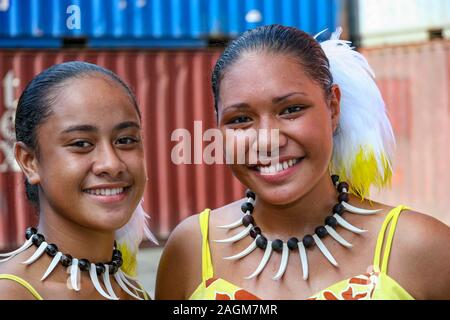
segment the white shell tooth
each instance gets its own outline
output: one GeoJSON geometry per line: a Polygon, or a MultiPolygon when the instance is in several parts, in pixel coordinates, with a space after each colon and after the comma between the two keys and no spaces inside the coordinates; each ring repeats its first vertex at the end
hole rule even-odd
{"type": "Polygon", "coordinates": [[[302,241],[300,241],[298,242],[299,254],[301,262],[303,275],[303,279],[306,280],[308,279],[308,262],[307,257],[306,250],[304,246],[302,241]]]}
{"type": "Polygon", "coordinates": [[[322,253],[327,259],[328,261],[336,267],[338,266],[337,262],[336,261],[324,244],[316,234],[314,234],[313,237],[315,241],[315,242],[322,253]]]}
{"type": "Polygon", "coordinates": [[[138,296],[131,292],[124,282],[123,281],[118,272],[117,271],[114,275],[114,277],[119,286],[129,295],[133,297],[138,300],[143,300],[142,298],[138,296]]]}
{"type": "Polygon", "coordinates": [[[375,214],[381,211],[382,211],[382,209],[370,210],[356,207],[344,201],[340,202],[345,209],[345,210],[355,214],[368,215],[375,214]]]}
{"type": "Polygon", "coordinates": [[[347,241],[334,230],[331,226],[325,225],[325,227],[329,235],[339,243],[344,246],[349,248],[353,247],[353,245],[347,241]]]}
{"type": "MultiPolygon", "coordinates": [[[[8,260],[14,256],[28,249],[32,244],[32,238],[31,238],[24,242],[24,243],[21,247],[11,252],[7,253],[0,254],[0,257],[8,257],[8,260]]],[[[7,260],[5,259],[1,260],[0,261],[0,262],[5,261],[7,260]]]]}
{"type": "Polygon", "coordinates": [[[131,288],[135,290],[140,292],[144,292],[145,291],[135,286],[130,282],[129,281],[125,276],[123,272],[119,269],[118,272],[120,273],[119,275],[122,279],[126,285],[127,285],[131,288]]]}
{"type": "Polygon", "coordinates": [[[78,263],[78,259],[74,258],[73,260],[72,258],[72,263],[70,267],[70,275],[71,285],[74,291],[80,291],[80,287],[78,285],[78,278],[80,270],[79,271],[78,263]]]}
{"type": "Polygon", "coordinates": [[[255,277],[259,275],[266,265],[269,259],[272,252],[272,241],[268,240],[267,243],[267,245],[263,256],[260,263],[255,271],[249,276],[245,277],[245,279],[250,279],[255,277]]]}
{"type": "Polygon", "coordinates": [[[366,232],[367,232],[367,230],[361,229],[356,227],[352,225],[341,217],[340,215],[336,214],[334,214],[333,217],[335,217],[339,225],[348,230],[355,233],[360,234],[366,232]]]}
{"type": "Polygon", "coordinates": [[[115,294],[110,281],[109,270],[109,265],[105,264],[105,271],[102,276],[103,283],[104,283],[107,290],[110,296],[115,300],[119,300],[119,299],[116,294],[115,294]]]}
{"type": "Polygon", "coordinates": [[[229,260],[237,260],[247,255],[257,248],[256,243],[256,238],[248,247],[239,253],[235,255],[227,257],[225,257],[222,259],[229,260]]]}
{"type": "Polygon", "coordinates": [[[89,273],[90,277],[93,284],[98,293],[104,297],[109,300],[117,300],[117,298],[115,298],[109,295],[104,291],[99,282],[96,270],[96,265],[93,263],[92,262],[90,268],[89,273]]]}
{"type": "Polygon", "coordinates": [[[62,253],[61,252],[57,252],[57,253],[52,260],[49,266],[41,279],[41,281],[45,280],[55,268],[58,264],[62,255],[62,253]]]}
{"type": "Polygon", "coordinates": [[[243,217],[240,217],[239,219],[234,222],[227,225],[219,226],[217,227],[227,229],[232,229],[238,227],[242,225],[242,221],[243,217]]]}
{"type": "Polygon", "coordinates": [[[48,244],[44,240],[41,244],[31,257],[22,263],[22,264],[29,265],[31,264],[41,257],[44,252],[48,244]]]}
{"type": "Polygon", "coordinates": [[[246,228],[237,234],[229,238],[220,240],[214,240],[214,242],[223,243],[232,243],[240,240],[245,237],[249,234],[250,230],[253,226],[252,224],[249,224],[246,228]]]}
{"type": "Polygon", "coordinates": [[[279,269],[277,273],[272,279],[275,280],[279,280],[284,274],[286,270],[288,262],[289,254],[289,249],[286,243],[283,243],[282,255],[279,269]]]}

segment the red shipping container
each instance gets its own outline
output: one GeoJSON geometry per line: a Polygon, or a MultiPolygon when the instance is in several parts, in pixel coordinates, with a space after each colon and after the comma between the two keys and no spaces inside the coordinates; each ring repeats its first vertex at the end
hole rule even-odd
{"type": "Polygon", "coordinates": [[[215,116],[210,85],[211,70],[221,51],[215,50],[177,51],[80,51],[65,50],[61,51],[0,51],[0,78],[3,84],[0,88],[1,103],[0,108],[0,160],[0,250],[14,247],[23,241],[23,233],[26,227],[35,223],[37,217],[25,199],[22,175],[12,157],[13,135],[13,123],[11,117],[14,113],[18,97],[28,82],[41,71],[54,64],[71,60],[80,60],[98,64],[114,71],[132,87],[136,94],[143,116],[144,140],[149,181],[145,191],[144,207],[151,215],[150,227],[160,239],[165,239],[177,224],[183,219],[208,207],[218,207],[242,197],[244,188],[232,175],[226,165],[189,164],[185,165],[174,165],[171,160],[171,150],[179,142],[171,140],[171,134],[175,129],[184,128],[190,132],[193,140],[194,121],[202,121],[202,131],[215,127],[215,116]]]}
{"type": "Polygon", "coordinates": [[[450,180],[450,171],[448,167],[450,163],[450,41],[437,41],[429,42],[413,45],[365,49],[361,50],[376,73],[376,80],[384,97],[397,140],[397,149],[392,188],[378,193],[374,193],[373,199],[395,205],[401,203],[408,205],[414,209],[434,216],[444,222],[450,225],[450,193],[447,185],[450,180]]]}

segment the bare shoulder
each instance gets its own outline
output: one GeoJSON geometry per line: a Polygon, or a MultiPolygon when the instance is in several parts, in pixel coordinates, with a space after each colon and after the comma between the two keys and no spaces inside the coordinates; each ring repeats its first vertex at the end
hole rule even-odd
{"type": "Polygon", "coordinates": [[[409,210],[404,210],[400,216],[396,230],[392,249],[391,260],[389,264],[393,274],[405,278],[405,283],[411,284],[411,290],[415,293],[415,297],[421,299],[450,299],[450,229],[446,224],[431,216],[423,213],[409,210]]]}
{"type": "Polygon", "coordinates": [[[9,278],[5,277],[5,275],[17,277],[21,279],[26,280],[20,267],[16,267],[17,263],[14,263],[14,261],[10,261],[0,264],[0,300],[35,300],[35,297],[22,285],[16,281],[9,278]]]}
{"type": "Polygon", "coordinates": [[[199,223],[199,214],[195,214],[185,219],[172,231],[166,243],[159,263],[156,282],[155,299],[186,299],[193,290],[192,289],[195,285],[201,282],[201,233],[199,223]]]}
{"type": "Polygon", "coordinates": [[[224,206],[215,209],[211,211],[210,220],[210,226],[220,225],[229,223],[240,217],[242,217],[242,213],[240,209],[242,203],[243,203],[244,199],[240,199],[230,203],[224,206]]]}

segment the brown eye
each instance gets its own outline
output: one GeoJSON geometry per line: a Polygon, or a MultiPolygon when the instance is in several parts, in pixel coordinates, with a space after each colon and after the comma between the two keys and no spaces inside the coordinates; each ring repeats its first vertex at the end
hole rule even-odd
{"type": "Polygon", "coordinates": [[[294,106],[290,106],[285,109],[281,112],[282,115],[295,113],[303,110],[307,107],[300,105],[296,105],[294,106]]]}
{"type": "Polygon", "coordinates": [[[116,140],[116,142],[117,144],[128,145],[136,143],[140,141],[138,138],[132,137],[122,137],[116,140]]]}
{"type": "Polygon", "coordinates": [[[76,141],[69,145],[72,147],[78,148],[81,149],[86,149],[94,145],[91,144],[91,143],[85,140],[78,140],[80,141],[76,141]]]}
{"type": "Polygon", "coordinates": [[[251,118],[250,118],[246,116],[238,116],[233,118],[225,124],[238,124],[245,123],[251,121],[251,118]]]}

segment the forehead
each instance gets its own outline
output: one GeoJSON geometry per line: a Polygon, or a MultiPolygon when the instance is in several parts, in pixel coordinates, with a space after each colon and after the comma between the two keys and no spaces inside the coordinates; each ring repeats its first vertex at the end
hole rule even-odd
{"type": "Polygon", "coordinates": [[[271,53],[252,52],[243,54],[236,62],[226,69],[220,84],[219,106],[242,102],[236,100],[269,99],[279,96],[286,92],[302,91],[310,95],[321,94],[321,87],[306,74],[298,60],[292,56],[283,54],[271,53]]]}
{"type": "Polygon", "coordinates": [[[64,126],[68,123],[73,123],[94,124],[98,126],[112,122],[116,123],[125,120],[138,120],[139,118],[131,99],[123,87],[114,81],[101,75],[89,75],[84,77],[67,80],[63,88],[59,90],[56,98],[52,106],[52,113],[48,120],[54,125],[59,125],[64,126]]]}

